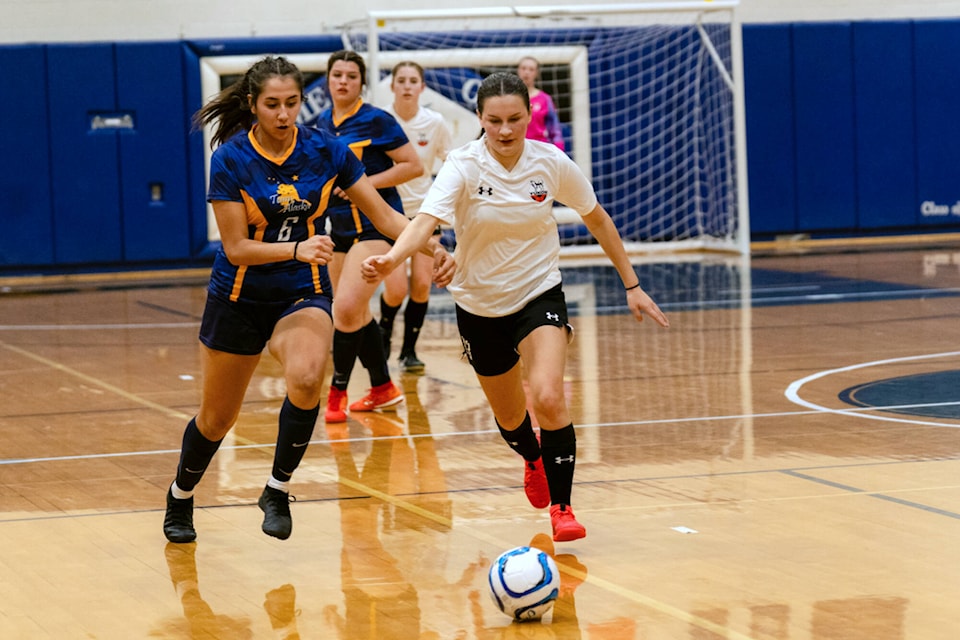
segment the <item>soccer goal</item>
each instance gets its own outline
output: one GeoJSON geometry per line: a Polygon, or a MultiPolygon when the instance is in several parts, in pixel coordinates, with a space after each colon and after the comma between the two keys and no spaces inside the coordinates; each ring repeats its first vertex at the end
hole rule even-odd
{"type": "MultiPolygon", "coordinates": [[[[567,151],[592,181],[602,204],[611,213],[631,253],[708,249],[748,253],[749,229],[747,205],[741,33],[736,0],[705,0],[630,4],[570,5],[437,10],[377,11],[368,14],[367,24],[345,29],[344,41],[367,58],[371,102],[382,105],[390,101],[389,70],[400,60],[413,59],[426,69],[428,91],[423,102],[448,116],[458,143],[474,139],[480,133],[475,113],[475,95],[482,78],[495,71],[514,70],[521,57],[534,56],[540,63],[539,87],[552,96],[563,125],[567,151]]],[[[565,255],[588,255],[599,251],[577,216],[559,210],[558,217],[565,255]]]]}

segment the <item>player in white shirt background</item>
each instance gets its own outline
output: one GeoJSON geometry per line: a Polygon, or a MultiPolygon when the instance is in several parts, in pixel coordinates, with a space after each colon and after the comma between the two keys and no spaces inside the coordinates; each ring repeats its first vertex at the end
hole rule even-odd
{"type": "Polygon", "coordinates": [[[555,541],[577,540],[587,533],[574,516],[571,500],[576,454],[576,436],[562,387],[570,331],[559,266],[560,241],[552,209],[556,201],[576,211],[616,269],[624,285],[628,307],[639,322],[647,315],[662,327],[669,327],[669,320],[641,287],[614,222],[597,200],[592,185],[569,157],[553,145],[524,139],[530,116],[529,90],[515,73],[494,73],[484,80],[477,94],[477,111],[484,136],[449,153],[417,215],[386,255],[368,257],[362,264],[363,277],[372,282],[389,274],[427,240],[441,222],[453,226],[457,239],[455,256],[457,271],[448,289],[453,297],[464,352],[472,365],[506,443],[525,460],[525,492],[534,508],[549,507],[555,541]],[[531,404],[540,426],[539,440],[533,429],[523,383],[526,376],[531,404]]]}
{"type": "MultiPolygon", "coordinates": [[[[452,135],[442,115],[420,104],[420,98],[426,88],[423,68],[414,61],[400,61],[392,70],[391,87],[394,97],[392,104],[385,108],[400,124],[420,158],[424,171],[419,177],[398,185],[404,211],[409,218],[415,216],[433,181],[433,176],[437,168],[445,159],[452,145],[452,135]]],[[[404,311],[404,334],[399,356],[403,371],[416,373],[424,371],[424,363],[416,356],[416,345],[427,311],[433,276],[433,263],[427,255],[414,254],[410,259],[409,279],[406,268],[397,268],[385,279],[380,301],[381,316],[379,322],[383,337],[385,352],[389,360],[394,321],[404,299],[410,294],[404,311]]]]}

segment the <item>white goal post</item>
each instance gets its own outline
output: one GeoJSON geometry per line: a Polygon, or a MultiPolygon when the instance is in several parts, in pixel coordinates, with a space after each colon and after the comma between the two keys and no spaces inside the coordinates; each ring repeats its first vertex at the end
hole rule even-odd
{"type": "MultiPolygon", "coordinates": [[[[453,127],[456,143],[474,139],[480,131],[475,114],[475,93],[483,77],[497,70],[514,70],[521,57],[532,56],[540,62],[539,86],[554,98],[563,126],[569,154],[593,182],[601,203],[612,215],[632,255],[656,251],[717,250],[749,254],[749,223],[746,172],[746,147],[741,28],[738,15],[739,0],[682,1],[653,3],[495,7],[467,9],[371,11],[365,25],[344,30],[344,43],[367,57],[369,101],[382,106],[390,102],[389,71],[400,60],[414,60],[426,69],[428,92],[422,101],[445,115],[453,127]]],[[[564,256],[587,256],[600,253],[576,215],[558,210],[564,256]]]]}

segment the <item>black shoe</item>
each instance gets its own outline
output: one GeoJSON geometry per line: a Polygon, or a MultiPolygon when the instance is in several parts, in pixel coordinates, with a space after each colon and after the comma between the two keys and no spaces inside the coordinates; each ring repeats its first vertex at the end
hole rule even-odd
{"type": "Polygon", "coordinates": [[[266,486],[257,503],[264,514],[262,530],[266,534],[282,540],[289,538],[292,530],[292,522],[289,503],[296,499],[285,492],[266,486]]]}
{"type": "Polygon", "coordinates": [[[417,357],[415,353],[412,352],[400,355],[400,361],[403,371],[409,373],[418,373],[423,372],[425,368],[425,364],[417,357]]]}
{"type": "Polygon", "coordinates": [[[193,523],[193,509],[194,501],[192,496],[187,499],[177,499],[173,497],[172,492],[168,489],[166,500],[166,511],[163,526],[164,535],[170,542],[179,543],[187,543],[196,540],[196,533],[193,523]]]}

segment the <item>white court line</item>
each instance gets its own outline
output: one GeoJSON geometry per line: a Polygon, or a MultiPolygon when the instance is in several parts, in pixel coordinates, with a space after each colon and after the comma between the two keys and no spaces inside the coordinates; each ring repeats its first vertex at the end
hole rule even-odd
{"type": "MultiPolygon", "coordinates": [[[[636,427],[669,424],[696,423],[768,418],[784,418],[824,413],[824,408],[815,408],[807,411],[776,412],[753,414],[740,414],[713,416],[694,416],[690,417],[586,424],[577,424],[576,429],[597,429],[615,427],[636,427]]],[[[0,466],[18,464],[68,461],[156,455],[164,455],[180,452],[179,448],[105,453],[78,454],[61,456],[26,458],[0,459],[0,466]]],[[[404,434],[393,436],[368,436],[338,440],[316,439],[310,441],[309,446],[334,442],[370,442],[377,440],[432,438],[474,437],[479,435],[500,433],[495,429],[487,429],[444,433],[404,434]]],[[[949,406],[960,405],[960,401],[953,402],[879,406],[854,408],[843,410],[827,410],[832,413],[850,415],[860,413],[938,406],[949,406]]],[[[275,442],[231,445],[223,445],[220,450],[238,450],[265,449],[275,447],[275,442]]],[[[958,426],[937,424],[936,426],[958,426]]]]}
{"type": "MultiPolygon", "coordinates": [[[[867,419],[908,424],[954,428],[960,428],[960,424],[906,419],[902,418],[882,415],[875,415],[871,412],[865,412],[858,409],[832,409],[800,398],[800,390],[806,383],[839,373],[896,363],[950,357],[960,356],[960,351],[933,354],[911,356],[873,361],[819,372],[793,382],[788,387],[785,392],[785,396],[792,402],[818,412],[830,413],[842,415],[856,415],[867,419]]],[[[871,410],[889,410],[899,408],[908,408],[912,406],[937,406],[959,404],[950,402],[927,405],[907,405],[896,407],[870,407],[871,410]]]]}

